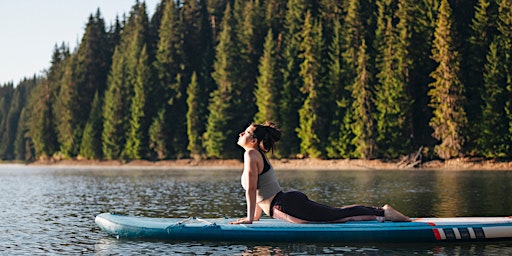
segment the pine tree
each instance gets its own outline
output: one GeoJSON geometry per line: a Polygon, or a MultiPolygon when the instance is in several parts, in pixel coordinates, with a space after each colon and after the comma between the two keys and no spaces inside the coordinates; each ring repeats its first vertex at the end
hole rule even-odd
{"type": "Polygon", "coordinates": [[[430,56],[434,34],[436,21],[436,16],[439,6],[439,0],[412,0],[410,5],[410,18],[408,23],[411,28],[411,37],[408,49],[410,55],[413,63],[409,72],[409,88],[413,102],[412,108],[413,135],[413,148],[424,146],[429,150],[436,142],[431,135],[433,131],[428,122],[432,117],[432,110],[429,106],[430,98],[428,97],[429,85],[433,80],[429,75],[437,66],[436,62],[430,56]]]}
{"type": "Polygon", "coordinates": [[[10,131],[11,130],[9,118],[9,112],[11,112],[13,108],[13,101],[16,105],[16,101],[14,95],[15,91],[12,83],[9,83],[5,85],[0,85],[0,143],[1,141],[0,148],[0,159],[8,159],[9,157],[10,145],[9,141],[11,136],[10,131]]]}
{"type": "MultiPolygon", "coordinates": [[[[507,116],[506,122],[508,122],[509,133],[506,137],[509,146],[512,145],[512,84],[512,0],[502,0],[499,7],[498,14],[498,30],[500,34],[501,39],[500,46],[502,47],[500,50],[503,60],[503,76],[506,82],[505,85],[506,91],[504,96],[506,100],[507,98],[505,109],[507,116]]],[[[507,153],[507,157],[512,157],[512,151],[509,147],[509,151],[507,153]]]]}
{"type": "Polygon", "coordinates": [[[481,99],[485,102],[482,106],[482,122],[478,126],[480,129],[477,143],[479,150],[484,157],[495,158],[506,157],[511,151],[510,147],[511,143],[507,122],[506,111],[506,93],[504,72],[503,67],[502,56],[499,52],[498,42],[491,42],[487,57],[487,63],[485,64],[484,79],[484,88],[481,99]]]}
{"type": "Polygon", "coordinates": [[[202,134],[195,127],[199,126],[201,121],[201,117],[199,116],[201,107],[200,105],[201,103],[197,100],[201,98],[201,90],[196,73],[194,72],[192,76],[191,81],[187,89],[187,104],[188,108],[187,115],[187,129],[188,141],[189,141],[187,149],[189,150],[192,157],[196,159],[200,159],[204,153],[203,150],[201,136],[202,138],[202,134]]]}
{"type": "Polygon", "coordinates": [[[33,151],[30,145],[30,138],[27,137],[28,129],[27,124],[30,122],[27,119],[28,99],[32,91],[38,82],[38,78],[34,77],[30,79],[25,79],[19,84],[17,86],[14,93],[14,100],[9,113],[11,124],[10,132],[11,130],[13,132],[10,143],[12,150],[12,159],[25,161],[28,160],[32,160],[33,156],[33,151]]]}
{"type": "Polygon", "coordinates": [[[332,122],[331,127],[334,127],[330,131],[328,142],[326,146],[327,157],[332,158],[349,158],[354,149],[350,143],[343,143],[351,140],[352,133],[350,129],[348,98],[352,97],[346,89],[343,77],[342,54],[341,24],[340,21],[336,20],[333,29],[333,37],[329,49],[328,80],[332,100],[330,108],[332,110],[332,122]]]}
{"type": "Polygon", "coordinates": [[[357,76],[350,88],[352,94],[351,117],[351,129],[354,136],[351,142],[355,149],[353,153],[355,157],[366,159],[374,157],[375,137],[373,114],[373,96],[370,88],[371,80],[371,75],[367,68],[369,58],[366,52],[366,44],[363,38],[359,51],[358,49],[358,59],[356,69],[357,76]]]}
{"type": "Polygon", "coordinates": [[[256,99],[257,111],[254,120],[257,123],[264,123],[267,121],[275,121],[280,120],[278,104],[279,94],[281,90],[282,90],[278,81],[276,48],[276,43],[274,40],[274,34],[270,28],[265,40],[263,57],[261,57],[259,67],[259,74],[254,94],[256,99]]]}
{"type": "Polygon", "coordinates": [[[133,90],[134,90],[134,94],[131,100],[130,111],[129,128],[127,132],[127,138],[125,146],[122,153],[122,158],[128,160],[139,160],[146,157],[146,152],[148,148],[148,141],[147,137],[149,126],[146,120],[145,115],[147,107],[147,89],[150,85],[151,82],[149,77],[151,73],[147,52],[147,48],[145,44],[140,55],[136,71],[136,79],[133,90]]]}
{"type": "Polygon", "coordinates": [[[42,79],[34,91],[29,101],[30,103],[29,109],[30,115],[27,120],[30,120],[29,127],[29,136],[32,138],[35,154],[38,159],[47,159],[53,155],[58,149],[57,135],[54,129],[54,125],[53,112],[51,104],[52,97],[49,83],[47,79],[42,79]]]}
{"type": "Polygon", "coordinates": [[[379,10],[379,15],[378,26],[376,36],[378,53],[376,57],[376,64],[379,71],[377,75],[378,82],[375,90],[375,94],[377,145],[378,155],[382,157],[392,158],[396,158],[402,154],[406,154],[409,152],[412,138],[412,130],[410,116],[411,100],[407,90],[408,82],[408,69],[410,65],[407,52],[409,36],[409,32],[407,27],[407,4],[405,0],[400,1],[397,6],[393,6],[394,1],[384,0],[378,2],[379,10]],[[400,18],[397,25],[396,20],[400,14],[400,18]]]}
{"type": "Polygon", "coordinates": [[[28,128],[28,135],[32,140],[36,159],[47,159],[53,156],[59,149],[59,145],[57,137],[56,124],[56,118],[54,104],[57,92],[59,92],[62,78],[64,71],[64,64],[70,56],[68,47],[64,44],[60,46],[55,46],[51,61],[52,65],[46,74],[46,77],[41,79],[32,92],[28,103],[27,118],[31,121],[27,124],[28,128]]]}
{"type": "Polygon", "coordinates": [[[468,127],[468,145],[475,153],[480,154],[484,149],[478,141],[482,140],[481,130],[486,129],[479,126],[485,126],[488,124],[482,120],[482,109],[484,104],[482,96],[484,92],[484,67],[486,64],[486,55],[489,54],[489,47],[493,39],[497,32],[496,23],[496,19],[497,7],[495,1],[483,0],[479,0],[475,8],[475,14],[471,24],[471,33],[468,38],[469,44],[468,49],[463,62],[463,77],[466,90],[465,95],[467,99],[465,108],[466,107],[468,119],[468,123],[473,124],[468,127]]]}
{"type": "Polygon", "coordinates": [[[152,123],[149,129],[149,147],[152,152],[157,155],[151,157],[160,160],[166,159],[169,153],[168,152],[167,140],[166,139],[167,133],[164,126],[166,122],[166,108],[162,108],[157,114],[154,118],[152,123]]]}
{"type": "MultiPolygon", "coordinates": [[[[267,30],[264,21],[264,12],[260,0],[235,0],[233,12],[236,20],[237,26],[236,30],[240,49],[239,56],[239,72],[240,85],[239,96],[244,105],[245,110],[241,116],[241,120],[252,120],[257,110],[254,98],[254,92],[258,74],[258,62],[262,54],[262,48],[264,41],[265,33],[267,30]]],[[[242,127],[245,124],[241,123],[242,127]]]]}
{"type": "Polygon", "coordinates": [[[467,118],[463,106],[464,99],[463,94],[464,88],[459,79],[460,73],[458,52],[454,50],[452,25],[451,16],[451,9],[447,0],[441,0],[436,26],[434,42],[434,47],[432,51],[432,58],[438,63],[438,67],[430,74],[435,81],[429,85],[431,88],[428,94],[431,98],[430,106],[433,108],[434,115],[430,121],[430,125],[434,130],[433,137],[440,142],[435,148],[436,155],[444,159],[461,156],[464,142],[464,130],[467,124],[467,118]]]}
{"type": "Polygon", "coordinates": [[[65,158],[76,156],[81,136],[83,132],[79,125],[80,120],[78,117],[79,108],[83,105],[78,100],[78,93],[79,93],[77,73],[77,59],[75,54],[73,54],[64,62],[63,69],[63,75],[60,81],[57,81],[61,84],[55,104],[57,136],[60,147],[60,155],[65,158]]]}
{"type": "MultiPolygon", "coordinates": [[[[103,154],[106,159],[119,159],[123,150],[124,150],[127,139],[136,139],[134,138],[126,138],[127,135],[139,134],[132,130],[129,118],[131,114],[135,85],[140,84],[139,77],[141,73],[140,69],[141,55],[143,51],[152,52],[143,48],[148,46],[148,19],[144,3],[136,2],[131,11],[127,22],[124,27],[120,42],[116,47],[112,60],[112,67],[108,79],[108,87],[105,94],[105,99],[103,111],[103,129],[102,133],[103,149],[103,154]]],[[[145,84],[144,93],[146,95],[151,93],[151,85],[145,84]]],[[[145,130],[139,131],[143,134],[147,134],[148,127],[141,125],[140,128],[145,130]]],[[[151,57],[143,57],[149,60],[151,57]]]]}
{"type": "Polygon", "coordinates": [[[193,157],[204,157],[206,151],[204,147],[204,134],[206,130],[209,110],[208,105],[210,95],[216,87],[215,82],[212,77],[215,54],[215,42],[213,37],[215,26],[209,21],[215,17],[209,15],[208,10],[208,0],[201,0],[199,3],[199,16],[197,48],[193,49],[193,52],[188,54],[196,56],[196,62],[192,62],[192,69],[197,76],[197,88],[194,87],[195,82],[192,78],[186,92],[188,96],[187,101],[188,110],[187,115],[188,134],[189,144],[188,148],[193,157]]]}
{"type": "Polygon", "coordinates": [[[107,69],[110,65],[111,57],[110,55],[111,51],[108,45],[108,38],[105,28],[104,22],[98,9],[96,16],[90,15],[83,37],[76,53],[73,53],[69,59],[64,63],[64,73],[60,83],[61,85],[55,105],[57,121],[57,126],[60,148],[60,154],[65,157],[75,157],[79,153],[79,149],[84,128],[91,109],[94,93],[99,90],[102,93],[106,86],[107,69]]]}
{"type": "Polygon", "coordinates": [[[98,92],[96,92],[93,101],[91,110],[90,115],[84,128],[80,147],[80,151],[79,156],[86,159],[102,159],[102,152],[101,150],[102,146],[101,142],[102,118],[101,112],[102,102],[98,92]]]}
{"type": "Polygon", "coordinates": [[[128,82],[128,72],[125,63],[126,61],[120,48],[117,46],[113,56],[113,62],[108,81],[108,87],[105,93],[102,115],[103,120],[102,139],[102,153],[105,159],[110,160],[118,159],[125,141],[125,117],[127,113],[126,109],[128,106],[126,102],[128,95],[124,87],[128,82]]]}
{"type": "Polygon", "coordinates": [[[225,12],[222,23],[222,29],[219,35],[219,43],[216,48],[216,60],[214,64],[214,71],[213,75],[218,87],[211,95],[211,99],[209,105],[209,112],[206,130],[204,137],[204,145],[207,157],[220,158],[233,157],[237,155],[237,149],[233,140],[237,135],[239,129],[243,129],[241,123],[245,121],[240,120],[236,114],[244,109],[238,94],[236,86],[240,84],[239,77],[239,60],[238,55],[239,43],[235,34],[237,25],[232,13],[230,5],[228,5],[225,12]]]}
{"type": "Polygon", "coordinates": [[[295,156],[300,152],[300,141],[295,130],[299,127],[299,117],[298,112],[304,101],[304,96],[300,91],[302,83],[299,75],[300,71],[299,45],[303,41],[300,32],[304,22],[304,16],[308,7],[308,1],[300,0],[289,0],[287,7],[283,39],[282,63],[280,65],[282,69],[283,83],[282,95],[280,104],[281,112],[280,126],[282,130],[282,138],[278,145],[278,149],[284,157],[295,156]]]}
{"type": "MultiPolygon", "coordinates": [[[[164,10],[159,32],[160,38],[158,45],[156,60],[158,79],[160,83],[158,91],[154,98],[166,97],[161,102],[167,105],[158,106],[159,111],[165,114],[164,123],[158,125],[163,127],[168,133],[164,136],[154,138],[160,138],[168,141],[165,143],[168,147],[165,154],[169,157],[180,157],[186,154],[187,139],[186,128],[186,85],[189,78],[187,73],[189,68],[184,51],[184,34],[191,33],[191,31],[184,31],[191,28],[186,26],[190,21],[180,17],[178,9],[175,5],[174,1],[167,1],[164,10]]],[[[164,142],[154,142],[161,145],[164,142]]],[[[156,118],[154,122],[161,119],[156,118]]]]}
{"type": "Polygon", "coordinates": [[[323,74],[322,65],[322,35],[321,24],[314,22],[309,11],[308,11],[305,18],[302,34],[303,41],[300,46],[302,62],[300,66],[301,68],[300,75],[303,81],[303,85],[301,89],[307,96],[303,105],[299,111],[300,122],[297,131],[298,135],[301,140],[301,153],[314,158],[318,158],[326,156],[324,150],[328,125],[330,121],[327,117],[325,107],[329,101],[325,98],[328,94],[325,92],[326,88],[322,78],[323,74]]]}
{"type": "Polygon", "coordinates": [[[356,79],[359,51],[361,46],[361,42],[364,37],[363,32],[363,24],[361,20],[361,8],[359,0],[352,0],[345,3],[344,10],[346,14],[343,19],[341,31],[341,47],[342,51],[341,56],[341,65],[342,69],[341,78],[342,83],[341,86],[347,90],[347,98],[338,99],[338,104],[342,112],[344,107],[349,110],[342,114],[350,116],[339,116],[338,119],[344,122],[337,126],[340,127],[340,133],[345,132],[339,135],[339,139],[336,144],[340,146],[338,149],[342,155],[348,155],[353,156],[355,151],[347,152],[342,152],[347,150],[348,145],[356,150],[353,143],[356,135],[353,131],[352,124],[353,106],[354,102],[353,95],[353,84],[355,83],[356,79]]]}
{"type": "Polygon", "coordinates": [[[481,150],[483,155],[487,157],[502,158],[512,156],[512,119],[512,104],[510,100],[512,96],[512,73],[510,69],[512,66],[512,55],[510,52],[512,45],[511,27],[512,19],[511,20],[512,6],[510,1],[502,1],[498,10],[498,14],[497,27],[498,31],[490,45],[484,72],[484,89],[482,95],[482,99],[484,103],[482,107],[482,121],[479,126],[481,130],[478,141],[478,145],[481,150]]]}

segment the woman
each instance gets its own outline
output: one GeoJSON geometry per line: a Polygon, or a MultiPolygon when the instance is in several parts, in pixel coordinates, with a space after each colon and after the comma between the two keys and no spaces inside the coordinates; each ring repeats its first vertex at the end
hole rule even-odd
{"type": "Polygon", "coordinates": [[[388,205],[381,208],[358,205],[347,206],[338,208],[328,206],[309,200],[305,194],[297,191],[283,192],[277,180],[275,173],[266,156],[265,153],[274,149],[275,143],[281,138],[281,131],[276,128],[274,124],[270,123],[264,125],[258,124],[252,124],[247,127],[245,131],[239,134],[238,145],[245,149],[244,158],[244,169],[241,179],[242,185],[246,192],[245,193],[247,205],[247,217],[229,223],[232,224],[249,224],[260,219],[262,211],[271,217],[284,220],[295,223],[300,223],[323,222],[327,223],[344,222],[352,220],[407,221],[411,220],[388,205]]]}

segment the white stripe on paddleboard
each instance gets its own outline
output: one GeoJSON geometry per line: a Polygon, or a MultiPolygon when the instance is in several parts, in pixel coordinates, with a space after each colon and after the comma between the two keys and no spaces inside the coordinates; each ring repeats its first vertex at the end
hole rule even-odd
{"type": "Polygon", "coordinates": [[[436,229],[438,230],[441,240],[446,240],[446,236],[443,229],[441,228],[436,229]]]}
{"type": "Polygon", "coordinates": [[[452,228],[453,231],[455,235],[455,238],[458,240],[462,239],[461,238],[461,236],[459,231],[458,228],[452,228]]]}
{"type": "Polygon", "coordinates": [[[510,227],[485,227],[483,228],[485,235],[485,237],[488,238],[497,238],[512,237],[512,231],[510,227]]]}
{"type": "Polygon", "coordinates": [[[468,228],[468,229],[471,239],[476,239],[476,236],[474,231],[473,228],[468,228]]]}

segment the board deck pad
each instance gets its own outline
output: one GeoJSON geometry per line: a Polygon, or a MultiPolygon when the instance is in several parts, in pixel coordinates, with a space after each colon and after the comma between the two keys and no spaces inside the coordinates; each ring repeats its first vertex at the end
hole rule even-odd
{"type": "Polygon", "coordinates": [[[183,241],[254,241],[277,242],[414,242],[469,241],[502,240],[512,240],[512,217],[465,217],[443,218],[413,218],[411,222],[403,222],[353,221],[342,223],[295,224],[275,219],[265,218],[250,224],[232,225],[228,223],[236,219],[222,218],[217,219],[183,218],[153,218],[121,215],[109,213],[102,213],[96,217],[95,222],[103,231],[117,238],[138,238],[183,241]]]}

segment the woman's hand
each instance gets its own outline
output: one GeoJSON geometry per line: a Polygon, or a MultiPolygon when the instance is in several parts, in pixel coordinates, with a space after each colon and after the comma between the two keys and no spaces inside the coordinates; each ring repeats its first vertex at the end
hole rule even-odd
{"type": "Polygon", "coordinates": [[[253,221],[252,221],[247,218],[241,218],[237,220],[232,222],[229,222],[229,224],[252,224],[253,221]]]}

